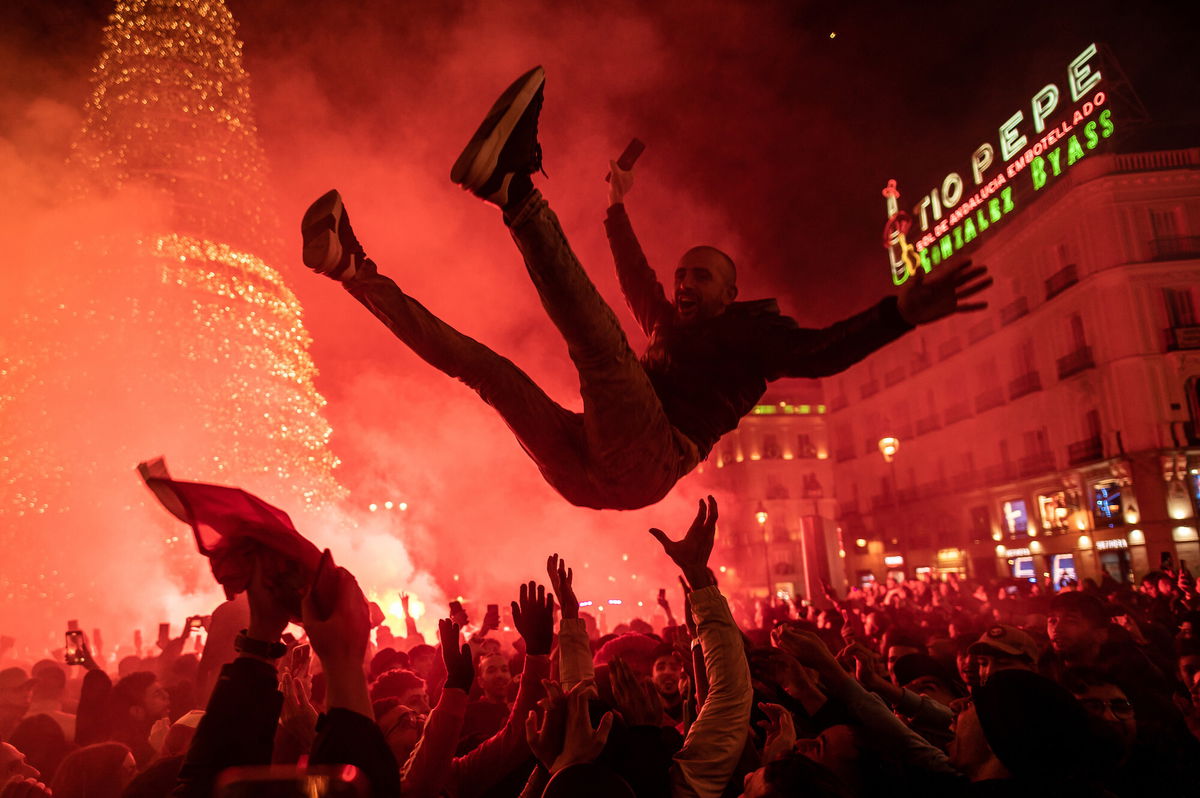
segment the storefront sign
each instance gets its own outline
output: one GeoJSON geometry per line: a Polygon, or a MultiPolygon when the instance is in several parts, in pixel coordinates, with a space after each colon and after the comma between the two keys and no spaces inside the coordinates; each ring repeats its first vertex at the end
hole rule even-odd
{"type": "Polygon", "coordinates": [[[1098,550],[1128,549],[1128,543],[1126,539],[1122,538],[1116,538],[1118,539],[1102,540],[1098,540],[1095,545],[1098,550]]]}
{"type": "Polygon", "coordinates": [[[903,556],[897,555],[893,555],[889,556],[884,556],[884,564],[889,567],[895,567],[903,565],[904,561],[903,556]]]}
{"type": "Polygon", "coordinates": [[[1113,135],[1114,125],[1112,109],[1105,107],[1108,97],[1100,87],[1104,74],[1099,70],[1097,45],[1091,44],[1066,65],[1065,93],[1058,83],[1048,83],[1032,96],[1028,113],[1019,109],[998,127],[995,139],[981,143],[968,160],[967,179],[958,171],[951,172],[915,204],[910,215],[900,211],[899,191],[894,180],[883,190],[889,223],[886,242],[893,282],[900,286],[919,268],[927,272],[1017,212],[1041,190],[1113,135]],[[1058,117],[1052,117],[1061,106],[1067,106],[1058,117]]]}
{"type": "Polygon", "coordinates": [[[1009,558],[1028,557],[1032,554],[1029,548],[1006,548],[1004,551],[1006,557],[1009,558]]]}

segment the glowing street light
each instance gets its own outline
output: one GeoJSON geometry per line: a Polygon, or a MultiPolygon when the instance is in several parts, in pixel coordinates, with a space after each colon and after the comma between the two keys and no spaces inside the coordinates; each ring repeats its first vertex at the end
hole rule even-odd
{"type": "Polygon", "coordinates": [[[878,446],[880,451],[884,458],[885,462],[891,463],[899,450],[900,444],[898,438],[891,436],[887,436],[879,439],[878,446]]]}
{"type": "Polygon", "coordinates": [[[774,585],[770,563],[769,542],[765,530],[765,525],[768,519],[768,514],[765,507],[761,501],[759,501],[754,516],[761,529],[764,549],[764,562],[768,602],[774,592],[774,585]]]}

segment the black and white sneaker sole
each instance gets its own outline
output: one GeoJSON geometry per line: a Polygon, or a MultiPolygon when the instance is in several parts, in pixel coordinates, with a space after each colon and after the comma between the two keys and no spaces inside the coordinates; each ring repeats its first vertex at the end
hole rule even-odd
{"type": "Polygon", "coordinates": [[[341,221],[344,209],[342,198],[337,190],[331,190],[315,201],[307,210],[302,221],[303,251],[303,261],[306,266],[317,273],[328,275],[335,271],[342,258],[343,250],[338,234],[338,227],[341,221]]]}
{"type": "Polygon", "coordinates": [[[522,116],[545,79],[544,69],[539,65],[518,78],[498,99],[452,167],[451,181],[470,191],[476,191],[490,180],[497,167],[499,156],[514,128],[522,116]]]}

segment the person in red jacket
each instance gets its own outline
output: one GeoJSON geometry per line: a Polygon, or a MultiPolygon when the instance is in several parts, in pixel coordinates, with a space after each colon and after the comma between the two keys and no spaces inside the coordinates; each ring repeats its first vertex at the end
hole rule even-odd
{"type": "Polygon", "coordinates": [[[599,509],[637,509],[657,502],[705,457],[720,435],[735,428],[766,390],[766,382],[784,377],[817,377],[838,373],[922,323],[986,307],[984,302],[966,300],[991,284],[984,267],[971,268],[968,260],[928,278],[918,271],[901,294],[823,330],[805,329],[781,313],[773,299],[739,303],[734,261],[715,247],[699,246],[685,252],[675,271],[670,301],[639,248],[623,204],[633,176],[613,163],[606,227],[625,297],[651,342],[641,359],[632,350],[616,316],[596,290],[570,248],[556,217],[530,179],[542,167],[537,127],[543,97],[544,71],[538,66],[516,80],[498,99],[452,168],[451,180],[500,209],[547,313],[563,336],[579,374],[583,413],[569,411],[554,401],[513,363],[444,323],[378,271],[354,235],[341,195],[334,189],[311,204],[302,221],[305,265],[340,282],[424,360],[471,387],[502,416],[550,485],[572,504],[599,509]]]}

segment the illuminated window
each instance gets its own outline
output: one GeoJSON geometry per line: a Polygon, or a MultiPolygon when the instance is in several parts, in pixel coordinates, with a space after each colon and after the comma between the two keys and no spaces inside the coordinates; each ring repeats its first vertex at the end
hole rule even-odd
{"type": "Polygon", "coordinates": [[[1092,511],[1095,528],[1105,527],[1112,528],[1125,525],[1124,517],[1122,512],[1121,487],[1115,479],[1096,483],[1093,487],[1094,498],[1092,506],[1092,511]]]}
{"type": "Polygon", "coordinates": [[[1010,538],[1022,538],[1028,536],[1028,518],[1025,500],[1015,499],[1003,503],[1002,516],[1010,538]]]}

